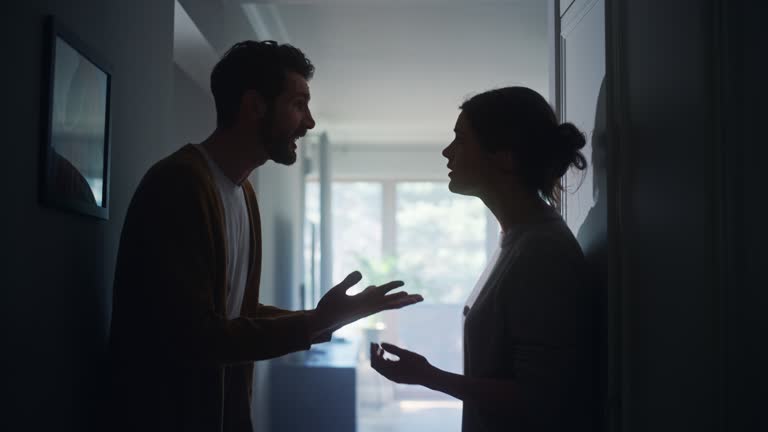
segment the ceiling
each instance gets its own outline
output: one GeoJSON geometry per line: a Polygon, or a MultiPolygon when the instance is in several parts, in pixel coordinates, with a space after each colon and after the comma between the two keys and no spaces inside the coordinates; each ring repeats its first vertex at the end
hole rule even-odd
{"type": "Polygon", "coordinates": [[[289,0],[266,2],[235,0],[181,0],[177,3],[176,62],[207,89],[208,73],[215,60],[233,42],[244,39],[272,39],[293,44],[303,50],[317,68],[311,84],[312,100],[310,106],[317,121],[317,130],[326,130],[332,143],[355,145],[444,145],[450,141],[459,104],[468,96],[487,89],[507,85],[527,85],[548,96],[548,62],[546,12],[548,3],[543,0],[463,0],[289,0]]]}

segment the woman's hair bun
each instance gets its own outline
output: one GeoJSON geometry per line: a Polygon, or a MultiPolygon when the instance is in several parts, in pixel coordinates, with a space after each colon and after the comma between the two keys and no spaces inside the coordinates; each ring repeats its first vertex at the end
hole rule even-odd
{"type": "Polygon", "coordinates": [[[581,170],[585,169],[587,165],[586,159],[580,150],[586,146],[586,136],[573,124],[568,122],[560,124],[556,128],[556,134],[555,145],[559,151],[560,156],[560,167],[562,167],[562,175],[571,166],[581,170]]]}
{"type": "Polygon", "coordinates": [[[503,150],[511,150],[519,168],[517,174],[523,185],[537,192],[551,204],[559,201],[562,190],[561,178],[573,167],[583,172],[588,162],[580,150],[586,146],[586,136],[572,123],[559,124],[557,117],[548,101],[534,90],[524,87],[506,87],[477,94],[459,106],[465,118],[469,123],[480,145],[491,154],[503,150]]]}

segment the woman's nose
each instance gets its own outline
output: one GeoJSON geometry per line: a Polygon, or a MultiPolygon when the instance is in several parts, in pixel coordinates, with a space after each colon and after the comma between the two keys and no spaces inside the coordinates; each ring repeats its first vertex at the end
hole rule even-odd
{"type": "Polygon", "coordinates": [[[453,143],[450,143],[444,150],[443,148],[442,154],[445,158],[450,159],[450,153],[452,146],[453,143]]]}

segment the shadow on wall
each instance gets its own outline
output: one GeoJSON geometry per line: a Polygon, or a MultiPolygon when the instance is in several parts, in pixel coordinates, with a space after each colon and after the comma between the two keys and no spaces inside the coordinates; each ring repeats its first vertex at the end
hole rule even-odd
{"type": "Polygon", "coordinates": [[[602,411],[598,414],[603,421],[603,430],[609,430],[613,410],[610,408],[615,402],[613,391],[614,362],[612,361],[611,330],[613,319],[609,306],[612,302],[612,291],[617,288],[611,286],[612,272],[615,267],[612,263],[613,256],[610,252],[608,233],[609,186],[608,182],[611,157],[611,147],[608,141],[606,97],[606,82],[604,78],[601,84],[596,107],[594,127],[591,143],[592,147],[591,163],[593,168],[593,195],[595,203],[588,213],[577,234],[577,239],[585,254],[591,281],[598,300],[596,316],[598,337],[598,360],[595,365],[595,374],[599,378],[598,395],[602,411]]]}
{"type": "Polygon", "coordinates": [[[609,144],[607,140],[606,97],[605,78],[601,85],[598,97],[593,134],[591,143],[592,147],[591,163],[593,168],[593,195],[595,203],[588,212],[583,224],[578,229],[577,238],[586,256],[591,271],[596,278],[595,282],[605,286],[608,264],[608,229],[607,225],[608,219],[608,164],[609,144]]]}

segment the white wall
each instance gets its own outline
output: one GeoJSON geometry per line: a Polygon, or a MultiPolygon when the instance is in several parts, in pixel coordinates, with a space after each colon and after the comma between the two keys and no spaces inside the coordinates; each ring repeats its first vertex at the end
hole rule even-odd
{"type": "MultiPolygon", "coordinates": [[[[289,309],[299,309],[299,285],[302,279],[300,272],[301,267],[300,262],[302,251],[301,189],[303,181],[301,158],[295,165],[288,167],[270,162],[256,169],[250,178],[255,187],[261,215],[262,249],[262,264],[260,294],[260,302],[289,309]]],[[[269,430],[270,419],[269,406],[269,362],[255,362],[253,417],[255,430],[269,430]]]]}
{"type": "Polygon", "coordinates": [[[202,88],[183,70],[174,64],[173,107],[173,132],[172,136],[175,144],[180,146],[189,143],[200,143],[208,137],[216,126],[215,109],[213,98],[209,90],[202,88]]]}
{"type": "Polygon", "coordinates": [[[262,270],[260,298],[262,303],[275,305],[286,308],[294,308],[299,306],[299,284],[303,281],[298,273],[300,266],[299,261],[302,250],[301,225],[302,227],[301,213],[302,203],[300,193],[303,186],[302,161],[299,157],[295,165],[285,166],[270,162],[256,169],[251,176],[251,180],[255,186],[261,214],[262,234],[262,270]]]}

